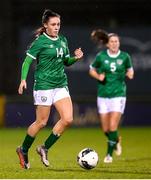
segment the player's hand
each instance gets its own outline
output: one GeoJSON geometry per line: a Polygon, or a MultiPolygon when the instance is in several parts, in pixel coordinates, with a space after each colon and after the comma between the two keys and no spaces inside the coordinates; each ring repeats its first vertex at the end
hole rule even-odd
{"type": "Polygon", "coordinates": [[[27,89],[27,85],[26,80],[22,80],[19,86],[18,91],[19,94],[23,94],[23,90],[26,89],[27,89]]]}
{"type": "Polygon", "coordinates": [[[83,50],[82,52],[81,48],[76,49],[74,52],[76,60],[77,59],[81,59],[83,56],[83,50]]]}
{"type": "Polygon", "coordinates": [[[134,75],[134,71],[135,70],[131,69],[127,71],[126,75],[129,79],[133,79],[134,75]]]}
{"type": "Polygon", "coordinates": [[[99,73],[98,80],[103,81],[105,78],[105,73],[101,73],[100,75],[99,73]]]}

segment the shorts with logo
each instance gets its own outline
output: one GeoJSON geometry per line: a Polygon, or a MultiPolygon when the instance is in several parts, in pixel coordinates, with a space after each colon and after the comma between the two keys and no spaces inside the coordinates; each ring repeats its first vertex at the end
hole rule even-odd
{"type": "Polygon", "coordinates": [[[99,114],[104,113],[115,112],[119,112],[123,114],[125,108],[126,102],[126,97],[122,97],[108,98],[97,97],[97,105],[99,114]]]}
{"type": "Polygon", "coordinates": [[[56,102],[57,101],[67,97],[70,97],[70,95],[67,87],[62,87],[64,88],[58,88],[47,90],[34,90],[33,93],[34,101],[34,105],[46,105],[50,106],[56,102]]]}

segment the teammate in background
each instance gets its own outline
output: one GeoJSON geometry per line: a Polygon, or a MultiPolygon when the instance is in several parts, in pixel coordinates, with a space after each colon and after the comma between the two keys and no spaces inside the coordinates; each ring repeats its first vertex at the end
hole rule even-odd
{"type": "Polygon", "coordinates": [[[113,159],[112,156],[114,149],[116,154],[117,155],[121,155],[122,151],[120,135],[119,137],[118,132],[118,128],[120,120],[125,108],[126,98],[126,91],[125,76],[130,79],[133,79],[134,74],[134,70],[133,70],[131,58],[128,53],[124,52],[120,50],[120,39],[118,35],[114,33],[109,34],[103,30],[99,29],[95,30],[91,33],[91,37],[96,43],[107,46],[107,49],[100,52],[96,55],[95,60],[91,63],[90,67],[89,74],[98,81],[97,104],[100,121],[104,133],[108,139],[108,145],[106,157],[104,159],[104,163],[112,163],[113,159]]]}
{"type": "Polygon", "coordinates": [[[45,10],[42,17],[42,27],[37,30],[36,33],[37,38],[33,42],[27,52],[26,57],[23,63],[21,73],[21,80],[18,91],[19,94],[23,94],[23,90],[27,88],[26,80],[29,68],[32,62],[36,59],[37,63],[34,76],[35,78],[33,94],[34,98],[34,103],[36,107],[36,118],[35,122],[31,124],[28,128],[27,133],[23,142],[22,145],[17,148],[16,151],[19,157],[21,167],[26,169],[30,169],[30,164],[28,160],[28,151],[34,141],[37,134],[47,123],[51,109],[51,106],[54,105],[60,116],[60,118],[53,128],[52,132],[49,136],[45,141],[44,144],[39,146],[36,150],[40,156],[42,162],[46,167],[50,165],[47,157],[49,148],[57,141],[68,126],[72,123],[73,117],[73,110],[72,103],[69,92],[68,87],[67,81],[67,77],[64,71],[64,65],[69,66],[81,59],[83,55],[81,48],[76,49],[74,53],[75,55],[74,57],[70,57],[67,40],[64,36],[59,34],[60,26],[60,15],[50,10],[45,10]]]}

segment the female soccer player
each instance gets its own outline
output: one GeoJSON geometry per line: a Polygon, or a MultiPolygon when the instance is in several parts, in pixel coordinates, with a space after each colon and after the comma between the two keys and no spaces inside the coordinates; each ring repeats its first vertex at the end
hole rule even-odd
{"type": "Polygon", "coordinates": [[[95,59],[90,66],[89,74],[98,81],[98,85],[97,102],[99,116],[103,131],[108,139],[108,145],[106,157],[104,159],[104,163],[112,163],[113,159],[112,156],[114,149],[117,155],[121,155],[122,151],[120,142],[120,138],[118,135],[118,126],[122,115],[124,111],[126,100],[126,92],[125,75],[130,79],[132,79],[134,75],[134,71],[132,65],[131,59],[128,53],[124,52],[120,50],[120,39],[118,35],[113,33],[108,34],[106,31],[99,29],[93,31],[91,35],[92,39],[100,44],[106,45],[107,49],[100,52],[96,55],[95,59]]]}
{"type": "Polygon", "coordinates": [[[74,51],[75,56],[70,58],[69,51],[67,41],[65,37],[59,34],[60,26],[60,15],[50,10],[45,10],[42,19],[42,27],[37,30],[36,33],[37,38],[33,42],[27,52],[27,55],[23,63],[22,67],[21,76],[21,80],[18,91],[19,94],[23,94],[23,90],[27,88],[26,80],[29,68],[32,62],[36,59],[37,63],[34,76],[35,78],[33,95],[34,97],[34,103],[36,106],[36,118],[35,122],[31,124],[28,128],[27,133],[23,142],[21,146],[16,149],[16,151],[19,157],[21,167],[26,169],[30,169],[30,164],[28,160],[28,151],[34,141],[37,134],[47,123],[52,105],[54,105],[60,116],[60,118],[53,128],[51,133],[42,146],[37,147],[37,152],[40,156],[42,162],[46,167],[49,166],[49,162],[47,156],[49,148],[56,142],[68,126],[72,123],[73,117],[73,110],[72,103],[67,85],[67,77],[64,71],[64,65],[69,66],[71,65],[83,57],[83,53],[80,47],[74,51]]]}

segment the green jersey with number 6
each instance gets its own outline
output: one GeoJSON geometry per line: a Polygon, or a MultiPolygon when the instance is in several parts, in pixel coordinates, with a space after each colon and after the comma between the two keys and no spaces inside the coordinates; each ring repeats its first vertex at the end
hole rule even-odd
{"type": "Polygon", "coordinates": [[[91,68],[95,68],[98,73],[105,73],[105,77],[104,81],[98,81],[98,96],[101,97],[113,98],[114,97],[125,97],[126,95],[126,91],[125,76],[128,69],[132,68],[132,62],[130,57],[128,53],[124,52],[119,50],[118,55],[115,57],[111,57],[109,54],[108,50],[106,50],[97,54],[97,55],[94,61],[90,66],[91,68]]]}
{"type": "MultiPolygon", "coordinates": [[[[64,65],[68,65],[67,61],[68,61],[70,57],[69,52],[67,41],[65,37],[61,35],[60,35],[55,39],[54,39],[50,37],[45,33],[43,33],[43,34],[37,37],[33,42],[27,52],[27,55],[36,60],[38,62],[37,63],[34,76],[35,78],[34,89],[37,90],[46,90],[50,89],[63,87],[67,86],[67,77],[64,71],[64,65]]],[[[72,62],[77,61],[73,58],[72,57],[73,61],[72,62]]]]}

